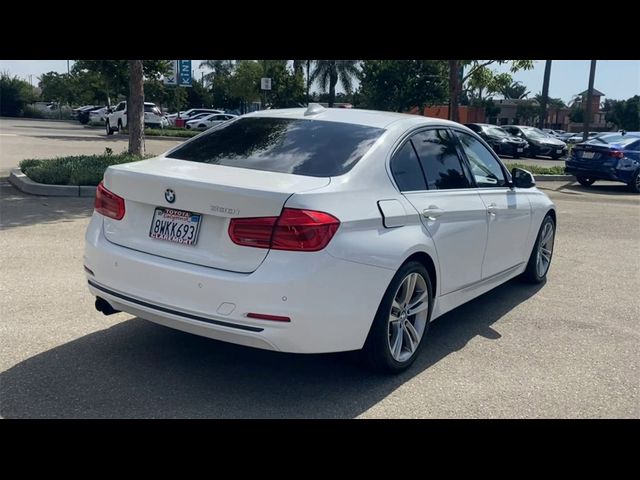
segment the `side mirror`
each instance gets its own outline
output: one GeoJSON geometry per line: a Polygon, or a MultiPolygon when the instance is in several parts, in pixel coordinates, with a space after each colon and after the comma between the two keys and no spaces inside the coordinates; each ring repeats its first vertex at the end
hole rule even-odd
{"type": "Polygon", "coordinates": [[[529,171],[519,168],[513,168],[511,173],[512,175],[512,183],[514,187],[523,188],[531,188],[535,186],[535,180],[533,175],[529,171]]]}

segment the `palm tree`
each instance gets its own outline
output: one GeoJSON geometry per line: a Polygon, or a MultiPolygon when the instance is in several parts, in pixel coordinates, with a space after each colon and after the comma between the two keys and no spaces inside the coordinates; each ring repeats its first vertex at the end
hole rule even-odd
{"type": "Polygon", "coordinates": [[[234,65],[234,60],[203,60],[198,67],[203,68],[207,68],[212,71],[202,76],[207,82],[211,82],[216,76],[221,75],[228,75],[232,72],[234,65]]]}
{"type": "Polygon", "coordinates": [[[508,86],[502,89],[501,93],[503,94],[506,99],[524,99],[532,92],[527,91],[527,87],[520,82],[517,81],[512,83],[508,86]]]}
{"type": "Polygon", "coordinates": [[[329,99],[328,104],[332,108],[335,100],[335,88],[338,82],[340,82],[345,91],[350,94],[353,90],[353,81],[359,72],[358,66],[359,60],[316,60],[314,63],[314,70],[310,77],[310,81],[318,81],[322,90],[326,92],[328,84],[329,90],[329,99]]]}

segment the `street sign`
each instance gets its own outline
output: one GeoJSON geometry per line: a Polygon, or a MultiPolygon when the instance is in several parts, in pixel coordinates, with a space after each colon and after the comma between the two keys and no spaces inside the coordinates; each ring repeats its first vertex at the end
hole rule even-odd
{"type": "Polygon", "coordinates": [[[191,60],[178,60],[178,86],[191,87],[192,85],[192,77],[191,60]]]}
{"type": "Polygon", "coordinates": [[[177,61],[171,61],[171,69],[169,73],[168,72],[164,79],[164,84],[167,85],[177,85],[177,61]]]}
{"type": "Polygon", "coordinates": [[[271,90],[271,83],[272,79],[270,78],[261,78],[261,89],[264,90],[271,90]]]}

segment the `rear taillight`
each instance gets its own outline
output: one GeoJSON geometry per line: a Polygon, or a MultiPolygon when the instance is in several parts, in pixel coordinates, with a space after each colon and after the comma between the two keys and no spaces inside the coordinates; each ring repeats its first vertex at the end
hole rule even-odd
{"type": "Polygon", "coordinates": [[[232,241],[238,245],[294,251],[317,251],[325,248],[337,230],[340,224],[338,219],[327,213],[308,210],[284,208],[279,217],[267,217],[232,219],[229,226],[229,235],[232,241]]]}
{"type": "Polygon", "coordinates": [[[271,240],[273,233],[273,228],[279,217],[260,217],[258,218],[252,218],[232,219],[229,226],[229,235],[232,241],[238,245],[249,246],[260,248],[270,248],[271,244],[271,240]]]}
{"type": "Polygon", "coordinates": [[[623,153],[625,152],[613,150],[615,151],[609,151],[608,155],[615,158],[624,158],[625,154],[623,153]]]}
{"type": "Polygon", "coordinates": [[[103,182],[100,182],[97,188],[94,206],[95,207],[95,211],[107,217],[117,220],[121,220],[125,214],[125,203],[123,198],[111,192],[104,187],[103,182]]]}

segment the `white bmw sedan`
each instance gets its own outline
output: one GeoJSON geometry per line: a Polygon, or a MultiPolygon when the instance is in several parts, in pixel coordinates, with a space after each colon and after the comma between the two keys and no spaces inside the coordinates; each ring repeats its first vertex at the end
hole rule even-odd
{"type": "Polygon", "coordinates": [[[430,321],[518,275],[531,282],[544,282],[551,262],[556,225],[555,205],[536,188],[531,173],[516,168],[511,174],[482,139],[461,124],[420,116],[352,109],[326,109],[313,103],[308,109],[267,110],[246,115],[218,125],[156,158],[109,167],[96,193],[95,210],[86,234],[85,270],[90,292],[97,297],[96,308],[106,314],[122,311],[179,330],[237,344],[285,352],[312,353],[358,350],[378,370],[401,371],[414,362],[430,321]]]}

